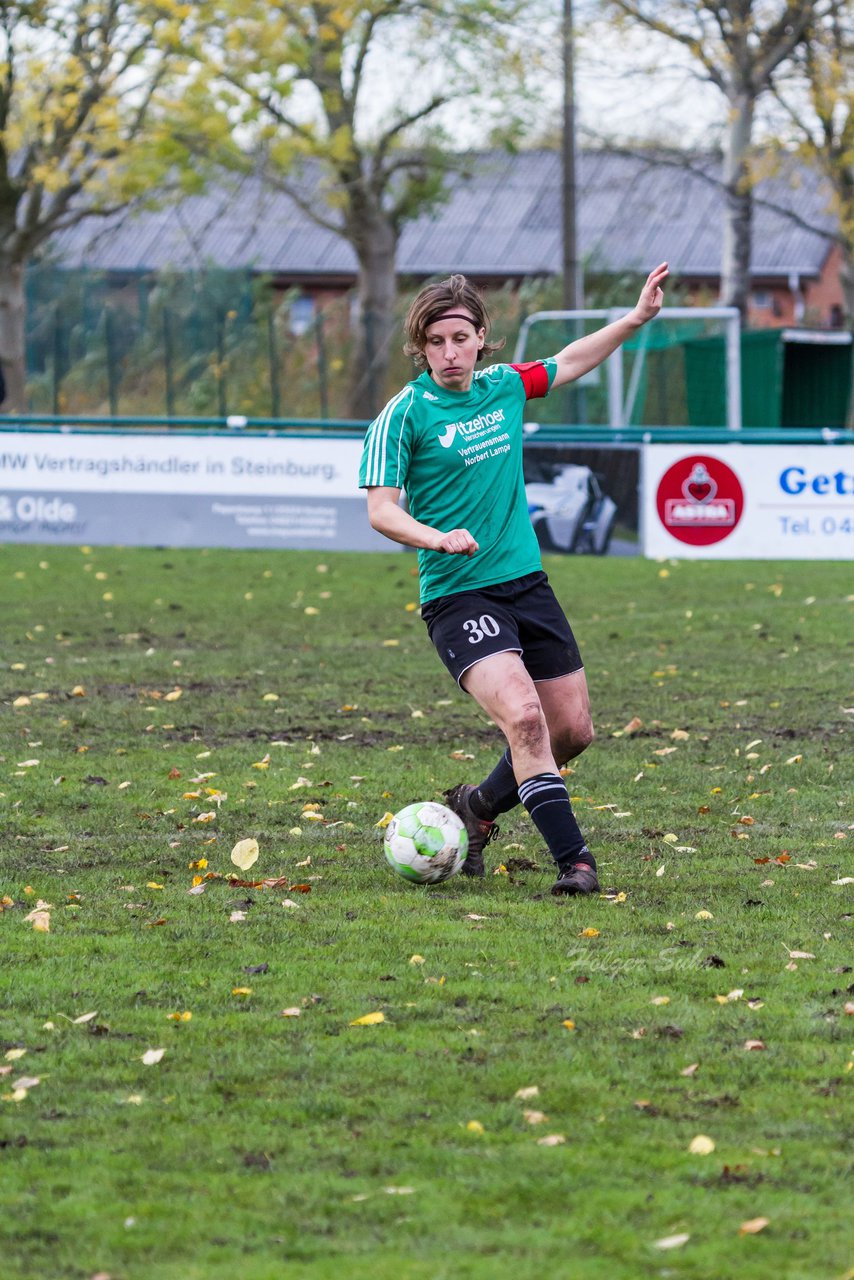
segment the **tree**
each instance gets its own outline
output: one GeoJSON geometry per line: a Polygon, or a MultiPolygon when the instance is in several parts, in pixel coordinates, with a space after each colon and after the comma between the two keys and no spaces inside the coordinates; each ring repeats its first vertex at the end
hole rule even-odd
{"type": "Polygon", "coordinates": [[[832,208],[838,219],[838,240],[843,256],[842,278],[846,313],[849,323],[854,328],[854,0],[843,0],[824,20],[815,23],[787,82],[779,86],[777,95],[795,127],[795,143],[802,156],[819,165],[832,193],[832,208]]]}
{"type": "MultiPolygon", "coordinates": [[[[814,23],[794,67],[794,74],[785,85],[778,86],[778,97],[795,126],[798,148],[801,154],[819,166],[830,187],[832,208],[837,218],[837,240],[841,253],[841,277],[847,325],[854,334],[854,1],[840,0],[831,13],[814,23]]],[[[847,427],[854,430],[854,358],[852,364],[852,386],[847,418],[847,427]]]]}
{"type": "Polygon", "coordinates": [[[174,0],[0,0],[0,366],[6,385],[5,411],[22,412],[26,409],[24,268],[56,231],[89,216],[112,213],[145,194],[162,177],[169,155],[158,150],[150,123],[171,71],[179,67],[179,35],[188,8],[174,0]]]}
{"type": "Polygon", "coordinates": [[[724,94],[728,111],[725,137],[723,175],[726,203],[722,257],[720,300],[723,305],[736,306],[745,316],[749,297],[753,210],[751,156],[756,109],[759,99],[773,88],[775,77],[803,44],[814,23],[834,8],[834,0],[701,0],[604,0],[604,9],[628,23],[640,26],[678,43],[700,66],[701,74],[724,94]]]}
{"type": "Polygon", "coordinates": [[[359,321],[350,409],[353,417],[372,417],[385,399],[385,377],[394,330],[398,245],[404,225],[442,200],[445,175],[461,159],[449,150],[462,134],[482,140],[489,120],[477,131],[478,101],[500,98],[506,128],[513,124],[509,104],[517,92],[523,99],[527,51],[515,21],[530,9],[517,0],[333,0],[215,0],[199,8],[200,26],[194,47],[198,69],[175,122],[175,135],[196,155],[239,169],[263,163],[266,179],[283,190],[319,225],[333,230],[349,243],[357,260],[359,321]]]}

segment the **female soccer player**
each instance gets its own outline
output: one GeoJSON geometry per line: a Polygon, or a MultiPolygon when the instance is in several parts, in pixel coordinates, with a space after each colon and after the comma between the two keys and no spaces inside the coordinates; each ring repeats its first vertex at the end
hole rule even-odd
{"type": "Polygon", "coordinates": [[[661,308],[668,267],[664,262],[650,273],[635,307],[623,317],[570,343],[551,358],[515,365],[498,363],[476,371],[475,365],[502,345],[488,341],[489,318],[480,292],[461,274],[424,287],[411,303],[405,323],[406,351],[423,371],[392,399],[367,430],[360,473],[372,526],[392,540],[418,549],[422,617],[440,657],[463,690],[473,697],[500,729],[508,745],[493,770],[479,786],[460,784],[445,793],[449,806],[463,819],[470,838],[465,874],[484,876],[483,848],[497,833],[496,818],[522,801],[559,868],[554,895],[598,893],[596,866],[573,812],[559,768],[586,748],[594,737],[582,659],[571,629],[542,569],[539,545],[529,517],[522,467],[524,403],[572,382],[599,365],[661,308]],[[405,489],[408,511],[398,502],[405,489]]]}

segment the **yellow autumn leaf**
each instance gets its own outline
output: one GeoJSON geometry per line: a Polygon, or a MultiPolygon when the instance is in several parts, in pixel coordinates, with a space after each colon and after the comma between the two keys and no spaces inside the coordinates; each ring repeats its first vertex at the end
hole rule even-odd
{"type": "Polygon", "coordinates": [[[351,1021],[350,1026],[370,1026],[379,1024],[385,1022],[385,1014],[381,1011],[374,1011],[351,1021]]]}
{"type": "Polygon", "coordinates": [[[168,702],[174,702],[181,698],[183,690],[179,688],[175,688],[164,696],[164,700],[168,702]]]}
{"type": "Polygon", "coordinates": [[[231,851],[231,862],[244,871],[252,867],[259,857],[259,844],[253,837],[237,842],[231,851]]]}
{"type": "Polygon", "coordinates": [[[376,827],[383,828],[387,827],[392,820],[394,816],[392,813],[387,811],[375,825],[376,827]]]}
{"type": "Polygon", "coordinates": [[[594,938],[600,936],[600,932],[598,929],[591,927],[587,927],[580,931],[578,936],[589,938],[594,938]]]}
{"type": "Polygon", "coordinates": [[[164,885],[156,882],[150,881],[152,882],[147,882],[146,887],[153,890],[164,890],[164,885]]]}
{"type": "Polygon", "coordinates": [[[576,1026],[575,1022],[571,1019],[566,1019],[561,1023],[566,1029],[570,1030],[574,1030],[576,1026]]]}
{"type": "Polygon", "coordinates": [[[651,1005],[662,1006],[670,1003],[670,998],[667,996],[655,996],[650,1001],[651,1005]]]}
{"type": "Polygon", "coordinates": [[[192,822],[198,824],[206,824],[216,820],[217,815],[216,811],[208,811],[198,815],[192,819],[192,822]]]}
{"type": "Polygon", "coordinates": [[[714,918],[712,913],[709,911],[704,909],[695,913],[695,919],[700,920],[709,920],[714,918]]]}
{"type": "Polygon", "coordinates": [[[739,1228],[739,1235],[757,1234],[766,1228],[770,1223],[770,1219],[766,1217],[758,1217],[746,1221],[741,1224],[739,1228]]]}
{"type": "Polygon", "coordinates": [[[688,1149],[691,1154],[702,1155],[708,1155],[715,1151],[715,1144],[712,1138],[703,1134],[699,1134],[693,1138],[689,1145],[688,1149]]]}
{"type": "Polygon", "coordinates": [[[483,1134],[485,1131],[483,1124],[477,1120],[470,1120],[466,1125],[466,1129],[470,1132],[479,1134],[483,1134]]]}
{"type": "Polygon", "coordinates": [[[232,989],[232,995],[237,996],[248,996],[252,994],[252,987],[236,987],[232,989]]]}

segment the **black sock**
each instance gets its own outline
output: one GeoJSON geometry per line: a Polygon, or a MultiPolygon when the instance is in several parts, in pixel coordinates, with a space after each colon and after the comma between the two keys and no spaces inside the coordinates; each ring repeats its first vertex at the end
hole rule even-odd
{"type": "Polygon", "coordinates": [[[509,811],[519,803],[518,788],[512,766],[510,749],[508,747],[490,774],[471,794],[469,803],[476,816],[491,821],[498,815],[509,811]]]}
{"type": "Polygon", "coordinates": [[[572,809],[565,783],[560,775],[551,773],[542,773],[529,778],[519,785],[519,797],[546,843],[561,873],[576,864],[583,863],[596,870],[595,860],[587,847],[572,809]]]}

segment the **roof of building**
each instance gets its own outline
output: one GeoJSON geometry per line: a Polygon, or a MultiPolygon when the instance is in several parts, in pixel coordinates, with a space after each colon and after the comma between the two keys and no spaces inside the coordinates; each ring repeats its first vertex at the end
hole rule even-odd
{"type": "MultiPolygon", "coordinates": [[[[296,281],[350,282],[357,272],[354,251],[343,237],[314,223],[289,196],[266,185],[258,176],[227,176],[203,193],[130,214],[87,219],[53,237],[50,256],[58,265],[124,272],[201,268],[249,269],[296,281]]],[[[420,278],[459,270],[476,278],[515,278],[557,274],[561,267],[561,161],[557,151],[542,149],[516,153],[488,152],[467,156],[465,171],[449,176],[447,202],[405,226],[398,250],[399,273],[420,278]]],[[[577,161],[579,254],[595,269],[611,272],[644,270],[664,259],[678,277],[715,279],[720,273],[724,195],[716,176],[720,162],[706,160],[687,167],[650,155],[586,150],[577,161]]],[[[756,187],[752,268],[754,278],[819,275],[836,226],[825,187],[815,169],[792,163],[784,173],[762,179],[756,187]]]]}

